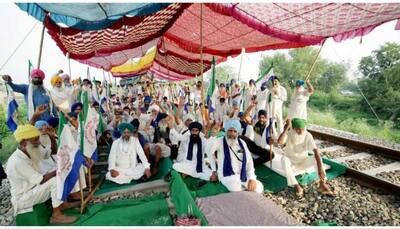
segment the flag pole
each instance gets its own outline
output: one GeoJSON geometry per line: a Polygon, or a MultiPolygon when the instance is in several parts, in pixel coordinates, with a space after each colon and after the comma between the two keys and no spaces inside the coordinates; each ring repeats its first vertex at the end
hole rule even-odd
{"type": "Polygon", "coordinates": [[[40,43],[39,52],[38,61],[37,68],[40,69],[41,59],[43,47],[44,36],[45,28],[44,22],[43,25],[41,35],[40,43]]]}
{"type": "Polygon", "coordinates": [[[81,203],[80,212],[82,215],[84,208],[84,196],[82,187],[82,185],[83,187],[81,178],[80,173],[80,169],[81,169],[80,167],[78,177],[79,181],[79,185],[80,191],[81,203]]]}
{"type": "Polygon", "coordinates": [[[312,65],[305,78],[305,82],[306,81],[310,78],[310,75],[315,66],[319,56],[323,47],[325,43],[326,39],[322,42],[322,43],[317,54],[315,59],[312,65]]]}
{"type": "Polygon", "coordinates": [[[242,50],[240,62],[238,74],[238,78],[237,81],[239,84],[241,71],[242,66],[243,58],[244,53],[243,50],[242,50]]]}
{"type": "Polygon", "coordinates": [[[70,78],[72,78],[71,68],[70,59],[70,55],[71,54],[67,53],[68,62],[69,74],[70,78]]]}
{"type": "Polygon", "coordinates": [[[202,85],[201,90],[202,106],[202,110],[203,124],[205,124],[205,112],[204,89],[204,85],[203,66],[203,5],[204,4],[200,3],[200,65],[201,77],[202,85]]]}

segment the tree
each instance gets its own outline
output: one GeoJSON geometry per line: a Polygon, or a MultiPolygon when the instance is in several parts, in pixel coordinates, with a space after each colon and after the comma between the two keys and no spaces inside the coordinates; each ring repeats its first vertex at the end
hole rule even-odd
{"type": "Polygon", "coordinates": [[[326,71],[322,73],[317,83],[317,87],[321,90],[329,93],[335,90],[336,90],[345,82],[347,69],[345,65],[336,63],[327,63],[326,71]]]}
{"type": "MultiPolygon", "coordinates": [[[[228,83],[229,80],[233,78],[233,79],[237,79],[235,78],[237,74],[235,72],[232,66],[228,65],[219,65],[218,67],[217,65],[215,69],[216,73],[216,81],[217,79],[219,83],[228,83]]],[[[212,74],[211,69],[207,74],[207,78],[210,79],[212,74]]]]}
{"type": "MultiPolygon", "coordinates": [[[[400,126],[400,76],[400,45],[396,43],[388,42],[375,51],[373,51],[371,56],[363,57],[359,64],[359,69],[362,75],[362,79],[359,81],[359,85],[365,96],[372,106],[380,116],[380,118],[388,119],[395,122],[396,126],[400,126]]],[[[365,100],[361,100],[361,104],[364,110],[368,110],[370,109],[365,100]]]]}

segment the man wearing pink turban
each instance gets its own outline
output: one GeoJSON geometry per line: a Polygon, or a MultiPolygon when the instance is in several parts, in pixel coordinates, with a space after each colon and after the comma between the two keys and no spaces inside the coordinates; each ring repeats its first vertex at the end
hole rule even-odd
{"type": "Polygon", "coordinates": [[[43,82],[45,75],[43,71],[39,69],[33,69],[31,72],[31,80],[30,84],[13,84],[12,79],[9,75],[3,75],[3,80],[11,87],[13,91],[23,94],[25,102],[27,105],[28,119],[30,120],[38,107],[42,105],[45,105],[47,109],[36,119],[39,120],[46,120],[52,116],[58,116],[54,108],[53,110],[53,105],[51,101],[50,94],[43,86],[43,82]]]}

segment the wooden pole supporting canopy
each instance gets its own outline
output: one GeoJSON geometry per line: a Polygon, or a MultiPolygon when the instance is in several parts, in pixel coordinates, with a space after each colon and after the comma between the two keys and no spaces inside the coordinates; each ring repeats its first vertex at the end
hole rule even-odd
{"type": "Polygon", "coordinates": [[[203,3],[200,3],[200,62],[201,80],[202,84],[201,89],[201,94],[202,112],[203,124],[205,124],[205,107],[204,90],[204,86],[203,67],[203,3]]]}
{"type": "Polygon", "coordinates": [[[37,68],[40,69],[41,59],[43,46],[44,36],[45,29],[45,25],[43,24],[41,35],[39,50],[39,54],[38,59],[37,68]]]}
{"type": "Polygon", "coordinates": [[[326,39],[322,42],[322,43],[320,47],[316,57],[310,69],[305,78],[305,81],[307,81],[310,77],[312,70],[313,70],[318,59],[322,49],[325,43],[326,39]]]}

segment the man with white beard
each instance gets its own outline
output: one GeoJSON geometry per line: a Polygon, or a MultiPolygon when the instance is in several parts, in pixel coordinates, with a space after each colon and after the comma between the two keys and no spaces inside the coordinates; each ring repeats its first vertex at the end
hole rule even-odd
{"type": "Polygon", "coordinates": [[[212,148],[211,152],[217,152],[218,178],[225,187],[230,191],[240,191],[244,190],[257,192],[258,193],[262,193],[264,189],[263,184],[256,179],[255,171],[251,154],[245,142],[238,138],[241,125],[237,119],[229,119],[224,124],[224,128],[226,132],[226,136],[218,139],[217,140],[212,148]]]}
{"type": "Polygon", "coordinates": [[[49,131],[49,125],[46,121],[42,120],[38,120],[40,121],[36,121],[35,126],[40,132],[40,150],[41,156],[40,154],[41,159],[40,164],[40,173],[43,174],[53,171],[57,169],[56,157],[57,151],[57,142],[56,138],[55,133],[49,131]]]}
{"type": "Polygon", "coordinates": [[[173,119],[169,119],[168,125],[170,129],[170,133],[173,138],[178,139],[181,143],[178,150],[178,159],[173,165],[173,169],[183,174],[184,177],[188,175],[195,178],[199,178],[203,180],[217,181],[215,160],[214,162],[213,157],[210,151],[205,151],[207,142],[205,138],[200,135],[200,133],[202,130],[202,125],[198,122],[191,122],[189,126],[190,131],[183,135],[179,134],[174,128],[173,119]],[[210,162],[211,170],[206,164],[204,158],[205,153],[210,162]]]}
{"type": "Polygon", "coordinates": [[[39,172],[40,150],[40,140],[39,142],[40,132],[33,126],[28,124],[26,125],[19,125],[17,129],[14,133],[15,138],[18,143],[18,147],[8,160],[6,173],[7,173],[10,184],[11,201],[14,209],[14,215],[25,213],[33,210],[33,206],[44,202],[51,198],[53,208],[50,223],[55,224],[66,224],[73,223],[76,219],[76,217],[63,215],[62,210],[73,207],[79,206],[79,202],[70,203],[68,202],[63,202],[57,198],[56,177],[56,170],[43,175],[39,172]]]}
{"type": "Polygon", "coordinates": [[[142,178],[147,180],[151,175],[150,166],[138,138],[132,136],[134,129],[133,125],[129,123],[121,123],[118,128],[122,134],[120,138],[113,142],[109,156],[108,161],[108,172],[106,175],[106,179],[114,182],[120,184],[125,184],[129,183],[133,180],[138,180],[142,178]],[[138,161],[138,157],[139,158],[141,162],[138,161]]]}
{"type": "Polygon", "coordinates": [[[304,81],[302,80],[297,80],[296,83],[296,88],[291,98],[291,102],[289,106],[288,117],[289,119],[298,118],[302,119],[307,120],[307,103],[309,99],[309,97],[313,94],[314,90],[314,89],[309,80],[306,81],[307,86],[308,90],[305,90],[304,85],[304,81]]]}
{"type": "Polygon", "coordinates": [[[272,81],[273,85],[268,94],[268,116],[274,120],[275,123],[276,121],[277,126],[276,128],[274,127],[277,133],[279,134],[283,132],[283,104],[287,99],[287,94],[286,89],[282,86],[280,84],[278,77],[274,76],[272,76],[272,81]]]}
{"type": "Polygon", "coordinates": [[[52,89],[50,92],[51,98],[55,105],[57,107],[62,111],[65,113],[69,112],[70,107],[73,100],[72,95],[73,97],[74,90],[67,90],[66,88],[62,87],[62,79],[60,76],[56,75],[51,78],[51,81],[52,89]]]}
{"type": "Polygon", "coordinates": [[[330,189],[326,182],[326,175],[321,158],[319,149],[317,147],[311,134],[305,129],[307,123],[302,119],[295,118],[292,120],[288,119],[283,132],[278,139],[278,143],[282,145],[286,143],[283,149],[284,153],[281,162],[286,174],[288,186],[295,187],[297,197],[301,199],[304,195],[303,188],[298,183],[293,172],[294,169],[303,169],[307,168],[311,165],[314,165],[315,170],[318,174],[320,179],[318,191],[323,194],[331,196],[335,195],[330,189]],[[309,156],[308,152],[314,152],[314,156],[309,156]],[[292,129],[289,130],[291,124],[292,129]]]}

